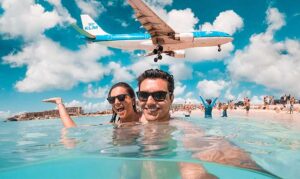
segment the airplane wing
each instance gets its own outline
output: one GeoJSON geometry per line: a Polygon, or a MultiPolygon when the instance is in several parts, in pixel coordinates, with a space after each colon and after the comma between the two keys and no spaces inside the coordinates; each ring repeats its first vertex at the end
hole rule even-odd
{"type": "Polygon", "coordinates": [[[128,0],[128,2],[133,9],[134,9],[136,18],[138,19],[144,28],[148,31],[151,36],[151,37],[153,44],[157,44],[161,45],[169,43],[176,43],[179,41],[175,40],[175,31],[167,24],[157,15],[141,0],[128,0]]]}

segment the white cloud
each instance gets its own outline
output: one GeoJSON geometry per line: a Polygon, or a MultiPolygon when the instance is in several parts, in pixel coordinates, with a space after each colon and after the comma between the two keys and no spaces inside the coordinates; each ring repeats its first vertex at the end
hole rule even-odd
{"type": "MultiPolygon", "coordinates": [[[[237,14],[233,11],[232,10],[228,10],[228,11],[221,12],[211,25],[209,22],[205,22],[202,26],[201,30],[207,31],[211,31],[211,30],[227,32],[228,33],[233,34],[238,30],[240,30],[243,26],[243,19],[237,14]]],[[[231,52],[235,49],[232,43],[228,43],[221,46],[222,50],[223,51],[219,52],[217,51],[218,47],[202,47],[187,49],[186,52],[186,59],[192,61],[214,60],[220,60],[229,57],[231,52]]]]}
{"type": "Polygon", "coordinates": [[[189,67],[184,63],[180,62],[176,62],[178,63],[172,63],[174,64],[170,65],[169,70],[170,71],[173,76],[174,74],[174,79],[177,81],[189,79],[193,78],[192,77],[193,69],[189,67]]]}
{"type": "Polygon", "coordinates": [[[92,0],[75,0],[75,1],[77,5],[80,9],[82,12],[82,14],[87,14],[91,16],[92,17],[96,18],[102,13],[107,10],[103,6],[100,1],[92,0]]]}
{"type": "Polygon", "coordinates": [[[5,119],[11,116],[12,116],[11,112],[9,111],[0,111],[0,119],[5,119]]]}
{"type": "Polygon", "coordinates": [[[98,80],[102,78],[104,74],[109,71],[96,61],[101,57],[112,54],[107,48],[96,44],[90,44],[86,46],[82,46],[79,51],[73,51],[66,49],[54,42],[46,38],[39,39],[39,41],[27,44],[20,52],[3,57],[4,62],[11,65],[13,67],[27,66],[27,70],[25,78],[22,80],[17,82],[16,87],[18,91],[25,92],[32,92],[43,91],[53,89],[69,89],[71,88],[80,82],[88,82],[98,80]]]}
{"type": "Polygon", "coordinates": [[[24,0],[20,1],[14,0],[3,0],[0,2],[4,12],[0,18],[0,32],[4,34],[8,37],[14,38],[15,37],[22,37],[26,40],[32,40],[40,37],[43,32],[48,29],[52,28],[57,25],[63,25],[64,22],[74,22],[74,19],[70,17],[70,16],[66,9],[61,6],[60,1],[55,2],[54,0],[51,1],[55,7],[52,11],[45,11],[45,8],[39,4],[35,4],[33,0],[24,0]]]}
{"type": "Polygon", "coordinates": [[[246,98],[251,98],[251,91],[249,90],[245,90],[241,92],[237,95],[237,100],[242,101],[244,100],[244,98],[248,97],[246,98]]]}
{"type": "Polygon", "coordinates": [[[202,80],[204,81],[199,81],[197,85],[197,89],[199,90],[199,95],[203,96],[205,98],[219,97],[223,89],[228,86],[228,83],[222,80],[215,81],[209,80],[202,80]]]}
{"type": "Polygon", "coordinates": [[[57,12],[60,18],[60,24],[61,26],[63,22],[74,23],[76,20],[73,18],[71,16],[66,8],[62,5],[61,0],[47,0],[48,2],[54,6],[54,8],[57,12]]]}
{"type": "Polygon", "coordinates": [[[127,22],[123,21],[122,23],[121,21],[121,26],[124,27],[128,27],[129,24],[127,22]]]}
{"type": "Polygon", "coordinates": [[[128,27],[129,25],[126,21],[119,19],[115,19],[115,21],[119,23],[122,27],[128,27]]]}
{"type": "Polygon", "coordinates": [[[97,63],[97,60],[102,57],[110,54],[106,47],[102,47],[94,44],[83,47],[83,46],[77,51],[73,51],[66,49],[58,44],[47,38],[43,34],[45,30],[50,29],[58,25],[63,25],[66,23],[71,23],[75,21],[70,15],[66,8],[62,7],[61,0],[49,0],[48,2],[53,6],[53,10],[47,12],[41,4],[35,4],[35,1],[31,0],[18,1],[14,0],[3,0],[0,2],[4,12],[0,19],[0,31],[8,37],[22,37],[25,39],[25,43],[19,52],[14,52],[4,57],[3,58],[4,62],[14,67],[26,66],[27,70],[25,78],[22,80],[17,82],[15,87],[20,91],[25,92],[31,92],[48,90],[53,89],[68,89],[80,82],[89,82],[95,80],[101,79],[103,75],[107,70],[97,63]]]}
{"type": "Polygon", "coordinates": [[[114,6],[115,5],[114,1],[108,1],[107,6],[114,6]]]}
{"type": "Polygon", "coordinates": [[[231,88],[228,88],[225,92],[224,98],[227,100],[235,100],[236,98],[231,92],[231,88]]]}
{"type": "Polygon", "coordinates": [[[103,98],[107,96],[109,88],[108,86],[103,87],[99,87],[95,89],[94,89],[92,84],[88,84],[87,92],[86,90],[83,94],[84,97],[91,98],[103,98]]]}
{"type": "Polygon", "coordinates": [[[177,82],[175,84],[174,96],[177,97],[183,94],[186,88],[186,85],[181,84],[183,83],[177,82]]]}
{"type": "Polygon", "coordinates": [[[60,20],[59,16],[56,11],[46,12],[42,6],[38,4],[34,4],[33,0],[26,0],[22,1],[12,0],[3,0],[1,3],[2,8],[4,9],[4,13],[0,16],[0,32],[5,34],[11,37],[15,37],[22,36],[26,39],[32,39],[40,35],[47,29],[54,27],[60,20]]]}
{"type": "Polygon", "coordinates": [[[250,103],[253,104],[263,104],[263,96],[257,97],[259,96],[254,96],[250,99],[250,103]]]}
{"type": "Polygon", "coordinates": [[[188,9],[180,10],[173,10],[168,13],[168,17],[167,24],[171,26],[176,32],[190,32],[194,31],[194,27],[196,23],[197,24],[199,20],[198,19],[194,14],[190,8],[186,8],[188,9]]]}
{"type": "Polygon", "coordinates": [[[64,104],[68,107],[82,107],[85,113],[86,112],[90,112],[101,111],[111,109],[111,105],[105,100],[102,101],[104,102],[94,103],[93,103],[85,101],[80,101],[74,100],[70,102],[64,104]]]}
{"type": "Polygon", "coordinates": [[[192,98],[175,98],[173,102],[173,104],[186,104],[184,103],[190,104],[188,103],[194,104],[198,104],[201,102],[199,100],[192,98]]]}
{"type": "Polygon", "coordinates": [[[270,8],[267,12],[268,27],[266,33],[254,34],[250,39],[250,44],[241,50],[237,50],[231,62],[229,62],[228,69],[232,77],[237,80],[244,80],[254,82],[265,86],[269,88],[279,90],[285,93],[290,93],[300,97],[300,86],[296,84],[300,77],[300,40],[287,39],[283,41],[277,42],[274,39],[274,32],[284,25],[283,15],[276,9],[270,8]]]}
{"type": "Polygon", "coordinates": [[[159,64],[157,63],[153,63],[153,59],[152,58],[154,57],[148,57],[146,58],[142,57],[144,58],[139,58],[137,62],[132,64],[130,68],[135,75],[137,77],[142,74],[145,70],[151,69],[155,69],[159,68],[159,64]]]}
{"type": "Polygon", "coordinates": [[[111,71],[113,75],[113,79],[112,81],[113,83],[120,82],[132,82],[130,81],[134,80],[134,76],[130,73],[130,69],[126,67],[122,67],[119,63],[114,62],[110,62],[108,66],[108,67],[111,71]]]}
{"type": "Polygon", "coordinates": [[[194,94],[193,92],[190,92],[186,93],[186,95],[187,98],[191,98],[195,95],[194,94]]]}
{"type": "Polygon", "coordinates": [[[277,30],[278,30],[283,26],[286,24],[284,18],[285,18],[283,14],[278,11],[278,9],[274,8],[269,8],[267,11],[267,20],[268,26],[267,33],[272,33],[272,34],[277,30]]]}
{"type": "Polygon", "coordinates": [[[199,71],[195,71],[195,74],[197,78],[204,78],[205,76],[205,74],[199,71]]]}
{"type": "Polygon", "coordinates": [[[172,5],[173,1],[174,0],[162,0],[164,1],[160,0],[145,0],[145,2],[149,5],[163,8],[168,5],[172,5]]]}
{"type": "Polygon", "coordinates": [[[242,29],[243,25],[243,19],[237,14],[232,10],[226,10],[228,11],[221,12],[212,24],[208,23],[209,22],[204,23],[201,27],[201,30],[208,31],[214,30],[226,32],[230,34],[233,34],[238,30],[242,29]]]}

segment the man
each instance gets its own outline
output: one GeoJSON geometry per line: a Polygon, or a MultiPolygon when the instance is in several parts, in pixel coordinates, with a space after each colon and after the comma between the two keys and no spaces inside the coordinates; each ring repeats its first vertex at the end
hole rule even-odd
{"type": "MultiPolygon", "coordinates": [[[[156,122],[170,121],[170,113],[169,113],[171,105],[174,99],[174,81],[173,76],[161,70],[157,69],[149,69],[142,74],[138,77],[138,81],[139,91],[137,92],[137,96],[139,100],[139,104],[142,110],[143,114],[141,121],[145,120],[151,123],[151,127],[149,133],[151,137],[150,143],[149,141],[144,141],[148,147],[151,147],[155,134],[160,134],[160,138],[167,138],[168,132],[162,133],[156,132],[152,132],[160,129],[158,125],[152,125],[155,121],[156,122]]],[[[216,178],[216,177],[206,172],[204,168],[201,165],[197,164],[180,162],[179,165],[181,176],[181,178],[216,178]]],[[[158,166],[155,166],[153,163],[149,162],[147,164],[147,168],[152,168],[149,175],[154,176],[158,166]]],[[[145,133],[147,132],[147,128],[145,128],[145,133]]],[[[146,133],[144,138],[148,138],[147,137],[146,133]]]]}
{"type": "Polygon", "coordinates": [[[137,94],[139,101],[139,103],[143,113],[143,117],[149,122],[158,121],[166,121],[170,119],[170,113],[169,113],[171,105],[174,99],[174,80],[173,76],[161,70],[157,69],[150,69],[141,74],[138,78],[138,82],[139,90],[137,94]]]}
{"type": "MultiPolygon", "coordinates": [[[[138,83],[139,91],[137,92],[137,96],[139,100],[139,104],[142,110],[143,114],[143,118],[149,122],[156,122],[169,121],[171,117],[169,111],[172,103],[174,99],[174,80],[173,76],[161,70],[157,69],[150,69],[141,74],[138,78],[138,83]]],[[[204,150],[203,152],[200,151],[193,154],[194,157],[204,161],[213,162],[217,162],[223,164],[229,164],[229,165],[247,168],[258,170],[262,170],[245,152],[236,146],[232,146],[229,142],[224,140],[219,141],[220,146],[222,146],[225,148],[213,148],[208,151],[204,150]]],[[[199,128],[195,127],[193,124],[180,120],[174,120],[172,125],[181,124],[176,127],[180,128],[181,127],[184,132],[188,134],[190,132],[185,130],[185,128],[190,129],[198,129],[192,132],[198,134],[195,134],[195,138],[197,142],[191,140],[188,137],[187,140],[183,139],[184,146],[188,148],[199,147],[203,147],[203,143],[199,142],[204,135],[203,131],[199,128]]],[[[208,173],[199,165],[188,164],[184,164],[180,166],[182,172],[182,178],[214,178],[216,177],[208,173]]],[[[153,131],[156,126],[152,126],[153,131]]],[[[215,103],[216,99],[212,102],[215,103]]]]}

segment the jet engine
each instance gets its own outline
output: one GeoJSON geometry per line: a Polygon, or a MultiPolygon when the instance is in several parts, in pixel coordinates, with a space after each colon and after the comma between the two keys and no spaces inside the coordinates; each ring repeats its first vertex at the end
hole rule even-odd
{"type": "Polygon", "coordinates": [[[175,39],[178,40],[179,40],[183,42],[193,42],[194,41],[194,37],[193,33],[179,33],[175,34],[175,39]]]}
{"type": "Polygon", "coordinates": [[[175,58],[185,58],[185,50],[173,50],[175,51],[170,51],[166,52],[166,54],[175,58]]]}

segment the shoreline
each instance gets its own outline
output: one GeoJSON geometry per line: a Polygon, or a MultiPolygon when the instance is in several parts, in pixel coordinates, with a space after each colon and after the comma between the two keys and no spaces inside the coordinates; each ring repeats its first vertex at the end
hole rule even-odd
{"type": "MultiPolygon", "coordinates": [[[[228,109],[227,112],[228,117],[224,117],[224,120],[227,120],[227,118],[236,118],[253,119],[257,121],[268,122],[277,122],[285,124],[294,125],[298,128],[300,129],[300,112],[296,111],[295,110],[293,114],[290,114],[286,111],[277,111],[269,109],[264,110],[262,109],[250,109],[249,114],[249,115],[246,114],[246,110],[241,108],[236,108],[238,109],[228,109]]],[[[204,111],[203,111],[199,109],[195,109],[197,110],[192,110],[191,115],[191,117],[199,117],[199,119],[204,119],[204,111]]],[[[221,117],[222,110],[219,110],[215,108],[213,110],[213,117],[215,117],[219,119],[223,117],[221,117]]],[[[172,115],[175,117],[184,117],[184,115],[185,111],[181,110],[182,111],[175,111],[172,115]]]]}

